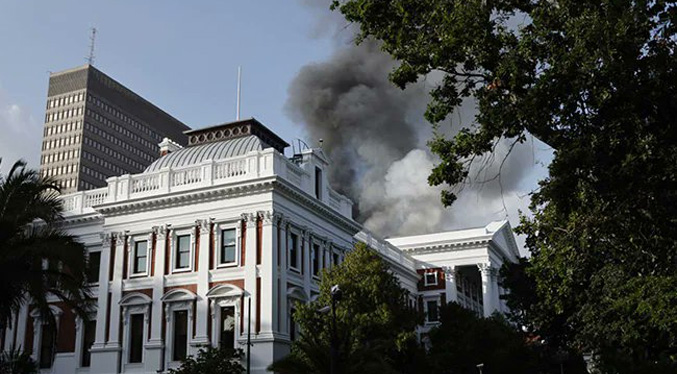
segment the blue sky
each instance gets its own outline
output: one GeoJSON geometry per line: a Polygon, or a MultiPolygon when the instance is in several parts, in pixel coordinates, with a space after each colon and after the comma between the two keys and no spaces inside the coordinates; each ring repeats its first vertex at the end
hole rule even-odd
{"type": "Polygon", "coordinates": [[[193,128],[234,120],[235,115],[237,67],[243,66],[242,117],[254,116],[270,127],[288,141],[304,136],[302,128],[292,123],[284,111],[288,85],[301,67],[311,62],[324,60],[331,54],[334,41],[327,35],[317,35],[318,24],[325,16],[320,8],[304,6],[300,1],[73,1],[0,0],[0,46],[3,52],[0,61],[0,125],[4,134],[0,140],[0,154],[3,158],[3,171],[15,158],[22,157],[37,166],[49,71],[58,71],[84,64],[88,52],[90,28],[97,27],[97,35],[94,65],[193,128]]]}
{"type": "MultiPolygon", "coordinates": [[[[95,66],[193,128],[235,120],[237,67],[243,67],[242,117],[256,117],[290,143],[296,138],[307,138],[303,126],[292,122],[285,108],[290,84],[301,68],[309,64],[326,62],[342,45],[351,43],[352,31],[344,26],[346,21],[326,8],[328,0],[247,1],[205,0],[195,1],[161,0],[74,1],[0,0],[0,155],[3,159],[0,172],[6,173],[13,161],[23,157],[33,168],[38,166],[49,73],[85,64],[89,48],[90,27],[97,27],[95,66]]],[[[359,183],[359,189],[378,191],[380,208],[395,208],[399,222],[386,210],[381,214],[388,223],[424,223],[426,227],[407,230],[401,228],[390,231],[406,234],[484,225],[492,220],[508,218],[514,225],[518,222],[518,210],[526,211],[529,200],[528,193],[537,187],[536,181],[546,175],[545,165],[551,157],[547,147],[537,142],[528,142],[521,149],[517,149],[510,155],[516,161],[506,176],[516,180],[509,194],[481,188],[465,192],[450,210],[443,208],[439,201],[439,191],[427,185],[427,176],[434,161],[422,150],[414,150],[398,162],[378,166],[382,169],[373,186],[359,183]]],[[[462,116],[473,117],[472,108],[462,116]]],[[[364,202],[361,196],[356,202],[360,207],[364,202]]],[[[331,74],[341,74],[340,69],[331,74]]]]}

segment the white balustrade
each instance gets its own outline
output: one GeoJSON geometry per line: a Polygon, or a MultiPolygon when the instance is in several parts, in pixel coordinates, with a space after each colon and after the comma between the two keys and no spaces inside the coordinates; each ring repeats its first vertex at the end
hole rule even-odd
{"type": "MultiPolygon", "coordinates": [[[[307,171],[287,159],[284,155],[270,148],[262,151],[254,151],[246,155],[219,161],[208,161],[196,166],[170,169],[168,168],[150,173],[143,173],[132,175],[124,175],[107,179],[108,187],[99,189],[75,193],[62,197],[65,211],[71,214],[78,214],[83,213],[83,209],[90,208],[103,203],[111,203],[123,201],[134,198],[142,198],[180,191],[184,191],[199,187],[208,187],[226,183],[239,182],[245,182],[250,179],[276,176],[285,179],[308,194],[312,194],[311,178],[307,171]]],[[[327,202],[330,207],[346,217],[351,217],[352,211],[352,202],[347,198],[328,188],[329,192],[327,202]]]]}

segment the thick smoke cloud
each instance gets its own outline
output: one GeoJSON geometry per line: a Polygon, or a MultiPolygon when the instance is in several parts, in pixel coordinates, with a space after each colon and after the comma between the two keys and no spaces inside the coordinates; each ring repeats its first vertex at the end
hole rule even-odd
{"type": "Polygon", "coordinates": [[[323,139],[323,146],[335,165],[329,172],[330,182],[334,188],[359,202],[360,217],[367,217],[372,208],[371,195],[379,192],[370,190],[374,183],[383,179],[390,165],[403,157],[418,145],[417,126],[424,126],[420,119],[418,125],[412,121],[412,113],[422,106],[426,95],[420,84],[404,91],[400,90],[387,80],[387,75],[394,65],[393,61],[378,49],[376,43],[368,42],[358,46],[349,46],[337,51],[329,61],[304,66],[290,86],[287,107],[294,120],[306,126],[311,144],[317,144],[318,139],[323,139]]]}
{"type": "MultiPolygon", "coordinates": [[[[497,143],[495,153],[473,163],[467,184],[453,187],[458,193],[458,199],[451,208],[444,208],[439,200],[442,187],[430,187],[426,180],[437,161],[425,144],[432,134],[431,126],[422,118],[429,91],[439,77],[434,74],[404,90],[395,87],[388,79],[388,74],[397,63],[379,49],[377,42],[369,41],[357,46],[346,40],[346,33],[353,33],[327,20],[338,20],[324,14],[326,29],[342,31],[337,40],[335,53],[326,61],[310,64],[302,68],[290,86],[287,107],[290,116],[307,130],[309,143],[316,147],[319,139],[323,139],[323,148],[333,162],[328,177],[333,188],[347,195],[357,204],[358,212],[356,219],[381,236],[407,235],[484,225],[491,220],[509,218],[513,224],[517,223],[519,209],[526,210],[529,198],[526,193],[535,187],[534,179],[543,171],[533,168],[543,146],[529,141],[513,148],[507,157],[510,143],[506,140],[497,143]]],[[[468,99],[440,128],[448,136],[453,136],[461,127],[471,125],[476,114],[474,100],[468,99]]],[[[314,3],[310,7],[319,13],[321,8],[314,3]]]]}

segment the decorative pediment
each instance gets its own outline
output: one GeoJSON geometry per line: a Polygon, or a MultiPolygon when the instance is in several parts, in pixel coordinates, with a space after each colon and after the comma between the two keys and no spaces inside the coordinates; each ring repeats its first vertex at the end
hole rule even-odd
{"type": "Polygon", "coordinates": [[[120,300],[119,304],[124,307],[136,306],[140,306],[147,305],[152,303],[152,299],[148,296],[142,293],[135,292],[126,295],[120,300]]]}
{"type": "Polygon", "coordinates": [[[179,302],[193,301],[198,297],[194,293],[185,289],[175,289],[166,293],[160,300],[166,303],[179,302]]]}
{"type": "Polygon", "coordinates": [[[236,298],[240,298],[244,294],[243,290],[236,286],[227,284],[219,285],[213,287],[208,291],[206,295],[208,299],[236,298]]]}
{"type": "Polygon", "coordinates": [[[287,291],[287,295],[289,298],[304,302],[308,301],[308,297],[306,294],[304,290],[299,287],[290,287],[287,291]]]}

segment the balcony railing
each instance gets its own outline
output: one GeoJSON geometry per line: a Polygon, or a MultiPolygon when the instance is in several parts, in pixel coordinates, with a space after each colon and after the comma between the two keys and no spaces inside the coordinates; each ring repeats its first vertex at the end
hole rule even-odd
{"type": "MultiPolygon", "coordinates": [[[[81,214],[93,212],[93,207],[97,205],[149,197],[212,186],[244,182],[260,178],[279,176],[306,193],[312,194],[311,177],[304,169],[287,160],[285,156],[271,149],[251,152],[249,154],[220,161],[207,161],[201,164],[182,168],[164,169],[155,172],[107,178],[108,187],[66,195],[62,197],[66,214],[81,214]]],[[[346,217],[352,217],[352,202],[347,198],[328,188],[325,204],[346,217]]]]}

